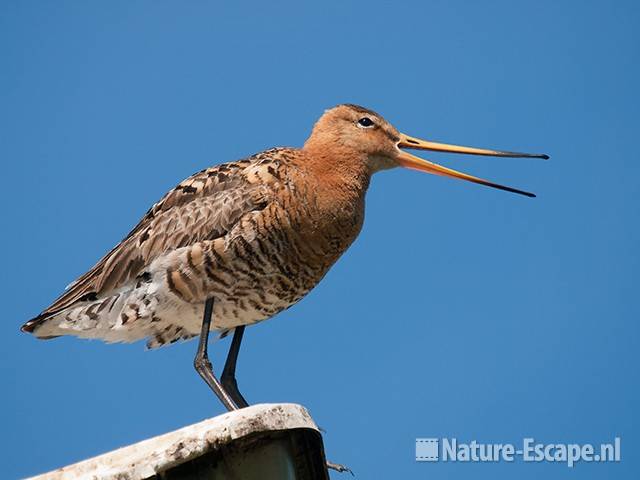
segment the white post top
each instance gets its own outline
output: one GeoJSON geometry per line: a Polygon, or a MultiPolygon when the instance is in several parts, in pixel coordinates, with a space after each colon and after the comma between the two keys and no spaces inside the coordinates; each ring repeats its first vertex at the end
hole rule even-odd
{"type": "Polygon", "coordinates": [[[296,404],[259,404],[228,413],[152,438],[46,473],[31,478],[31,480],[65,480],[95,478],[103,479],[110,478],[133,480],[142,480],[201,456],[211,450],[237,439],[254,433],[303,428],[318,431],[318,428],[305,408],[296,404]]]}

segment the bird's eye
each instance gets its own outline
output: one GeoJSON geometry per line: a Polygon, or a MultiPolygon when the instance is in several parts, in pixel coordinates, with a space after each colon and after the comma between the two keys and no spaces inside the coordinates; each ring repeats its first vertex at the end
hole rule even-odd
{"type": "Polygon", "coordinates": [[[360,127],[368,128],[374,126],[374,122],[368,117],[362,117],[357,122],[360,127]]]}

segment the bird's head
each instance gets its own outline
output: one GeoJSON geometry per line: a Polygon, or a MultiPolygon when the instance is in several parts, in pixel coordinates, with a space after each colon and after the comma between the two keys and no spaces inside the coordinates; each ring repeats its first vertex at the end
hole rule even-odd
{"type": "Polygon", "coordinates": [[[371,110],[353,104],[343,104],[326,111],[315,125],[311,135],[305,144],[305,149],[314,150],[336,151],[348,156],[355,161],[364,161],[371,172],[392,168],[400,166],[447,177],[456,178],[532,197],[535,194],[490,182],[425,160],[404,151],[408,149],[426,150],[498,157],[524,157],[548,159],[548,155],[501,151],[445,144],[418,139],[401,133],[380,115],[371,110]]]}

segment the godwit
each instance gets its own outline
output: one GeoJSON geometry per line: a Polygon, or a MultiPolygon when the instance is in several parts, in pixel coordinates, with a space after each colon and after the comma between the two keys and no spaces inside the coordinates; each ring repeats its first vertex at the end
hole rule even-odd
{"type": "Polygon", "coordinates": [[[322,278],[358,235],[363,223],[365,194],[373,173],[400,166],[448,177],[457,178],[532,197],[533,194],[480,179],[416,157],[401,149],[416,149],[492,156],[549,158],[545,155],[497,151],[430,142],[402,134],[378,114],[363,107],[346,104],[325,111],[302,148],[274,148],[242,160],[207,168],[186,179],[154,205],[127,237],[70,286],[51,306],[21,327],[41,339],[65,335],[129,342],[147,338],[149,349],[199,335],[199,343],[194,363],[196,370],[229,411],[247,405],[235,381],[236,362],[245,326],[270,318],[303,298],[322,278]],[[235,331],[220,381],[215,377],[206,351],[210,329],[224,334],[235,331]]]}

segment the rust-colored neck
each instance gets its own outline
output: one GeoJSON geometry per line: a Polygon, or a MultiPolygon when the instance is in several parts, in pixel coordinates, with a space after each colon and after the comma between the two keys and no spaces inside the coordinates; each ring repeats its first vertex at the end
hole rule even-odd
{"type": "Polygon", "coordinates": [[[331,144],[327,145],[326,142],[320,142],[311,137],[305,144],[302,150],[305,154],[305,166],[318,184],[319,194],[324,193],[331,196],[333,200],[353,201],[363,197],[369,185],[371,174],[367,161],[366,155],[346,146],[331,144]]]}

